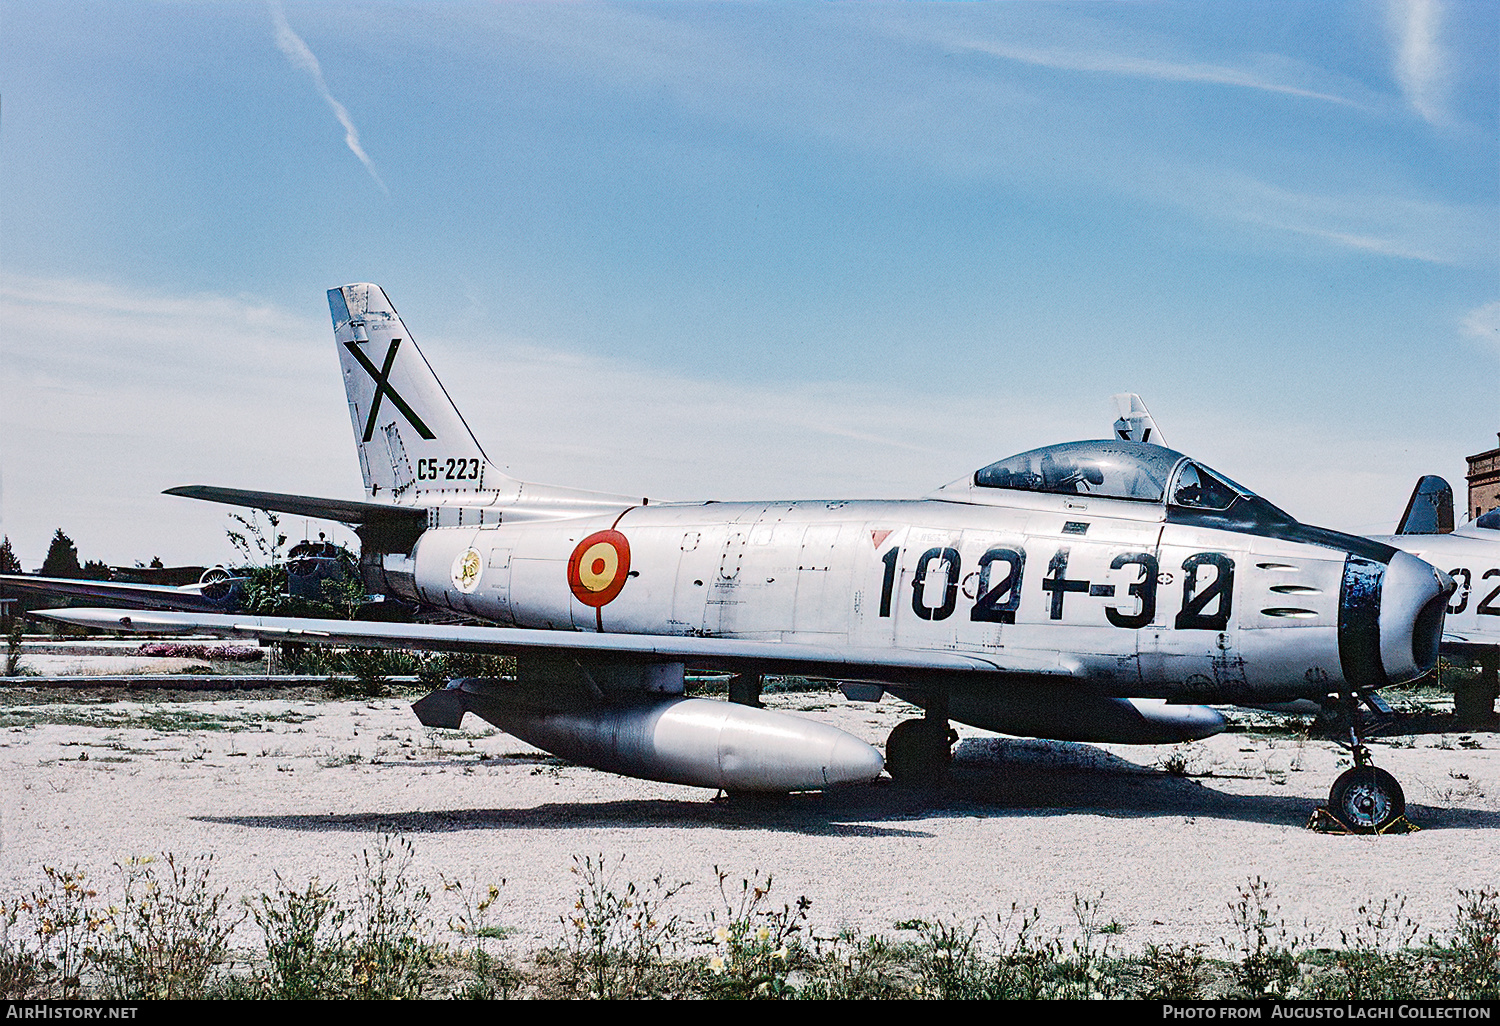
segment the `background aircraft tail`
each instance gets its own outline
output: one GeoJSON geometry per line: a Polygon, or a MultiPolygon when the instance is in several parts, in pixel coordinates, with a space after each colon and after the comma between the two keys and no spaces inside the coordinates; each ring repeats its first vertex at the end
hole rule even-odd
{"type": "Polygon", "coordinates": [[[1150,443],[1165,446],[1165,441],[1139,395],[1132,393],[1123,393],[1112,396],[1120,416],[1114,424],[1116,437],[1122,440],[1150,443]]]}
{"type": "Polygon", "coordinates": [[[1451,533],[1455,527],[1454,502],[1452,488],[1441,476],[1427,475],[1419,479],[1396,529],[1396,535],[1425,535],[1451,533]]]}

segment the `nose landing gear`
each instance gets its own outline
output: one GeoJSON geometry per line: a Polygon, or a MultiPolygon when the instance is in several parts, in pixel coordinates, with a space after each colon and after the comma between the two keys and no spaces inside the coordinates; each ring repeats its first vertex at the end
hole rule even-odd
{"type": "Polygon", "coordinates": [[[1337,778],[1330,791],[1328,807],[1331,814],[1354,833],[1383,833],[1404,817],[1405,800],[1402,788],[1392,775],[1370,763],[1368,751],[1362,744],[1354,749],[1355,765],[1337,778]]]}
{"type": "Polygon", "coordinates": [[[1369,749],[1364,742],[1361,703],[1367,700],[1378,712],[1387,713],[1391,709],[1372,692],[1367,695],[1346,695],[1345,700],[1350,726],[1350,748],[1354,765],[1336,779],[1330,791],[1327,806],[1316,811],[1308,826],[1325,831],[1339,830],[1361,834],[1379,834],[1397,830],[1403,832],[1414,828],[1405,818],[1405,799],[1401,786],[1391,774],[1373,765],[1369,749]]]}

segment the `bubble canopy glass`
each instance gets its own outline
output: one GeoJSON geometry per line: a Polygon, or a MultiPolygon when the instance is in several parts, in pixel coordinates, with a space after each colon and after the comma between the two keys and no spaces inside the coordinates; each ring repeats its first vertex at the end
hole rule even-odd
{"type": "Polygon", "coordinates": [[[1020,453],[975,472],[975,486],[1071,495],[1082,495],[1161,503],[1170,492],[1172,505],[1209,510],[1225,510],[1241,498],[1254,498],[1253,493],[1176,451],[1145,443],[1108,440],[1065,443],[1020,453]]]}

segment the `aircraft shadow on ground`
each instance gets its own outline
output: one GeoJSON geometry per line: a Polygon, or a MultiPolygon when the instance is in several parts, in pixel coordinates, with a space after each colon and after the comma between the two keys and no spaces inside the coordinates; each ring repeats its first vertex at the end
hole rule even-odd
{"type": "MultiPolygon", "coordinates": [[[[602,827],[752,829],[843,837],[933,837],[921,821],[957,817],[1004,818],[1064,814],[1092,814],[1124,818],[1198,817],[1285,826],[1305,824],[1319,802],[1309,797],[1227,793],[1202,780],[1141,767],[1093,745],[989,738],[968,740],[959,746],[949,782],[940,789],[901,787],[885,781],[828,792],[775,796],[736,795],[720,800],[640,799],[546,803],[528,808],[478,808],[428,811],[193,817],[198,821],[260,828],[323,831],[437,833],[468,830],[597,829],[602,827]]],[[[1500,812],[1409,804],[1407,817],[1424,829],[1500,828],[1500,812]]]]}
{"type": "MultiPolygon", "coordinates": [[[[1272,793],[1236,794],[1216,788],[1213,776],[1180,775],[1140,766],[1093,745],[1021,739],[969,739],[959,746],[954,765],[951,814],[1021,815],[1043,813],[1092,813],[1123,817],[1197,817],[1302,826],[1324,799],[1272,793]]],[[[1500,827],[1500,813],[1485,810],[1431,806],[1408,801],[1408,818],[1423,829],[1500,827]]],[[[1276,786],[1268,778],[1261,782],[1267,790],[1276,786]]]]}

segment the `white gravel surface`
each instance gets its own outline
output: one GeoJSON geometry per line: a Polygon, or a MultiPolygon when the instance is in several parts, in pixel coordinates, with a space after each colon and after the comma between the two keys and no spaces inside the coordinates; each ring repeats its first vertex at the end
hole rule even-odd
{"type": "MultiPolygon", "coordinates": [[[[234,700],[23,705],[14,692],[0,712],[0,897],[36,887],[43,865],[80,867],[108,889],[119,877],[113,865],[134,855],[214,853],[214,876],[237,897],[316,877],[353,886],[360,854],[384,832],[402,833],[415,847],[414,877],[434,891],[439,922],[446,918],[440,877],[503,886],[496,920],[516,930],[511,943],[523,949],[558,940],[578,882],[569,872],[574,855],[625,856],[618,880],[691,880],[674,905],[688,919],[702,920],[717,901],[714,865],[738,877],[771,872],[778,901],[811,898],[810,923],[820,936],[846,927],[892,935],[903,920],[1002,918],[1015,905],[1040,908],[1045,926],[1071,927],[1074,898],[1103,895],[1102,919],[1119,922],[1118,948],[1139,951],[1149,943],[1218,942],[1233,933],[1228,907],[1249,879],[1263,877],[1293,932],[1329,947],[1361,919],[1359,905],[1399,894],[1424,933],[1448,929],[1462,888],[1496,887],[1500,874],[1500,734],[1420,735],[1377,742],[1376,761],[1403,782],[1419,832],[1405,836],[1359,837],[1319,835],[1302,827],[1338,771],[1342,751],[1331,743],[1230,733],[1180,749],[1189,775],[1173,776],[1155,768],[1170,748],[1024,742],[964,729],[951,784],[935,794],[878,784],[778,799],[715,801],[708,790],[630,780],[556,761],[469,717],[466,732],[424,730],[403,701],[234,700]],[[189,729],[196,716],[236,729],[189,729]]],[[[877,744],[910,709],[891,699],[873,706],[820,695],[774,696],[774,704],[826,720],[877,744]]]]}

